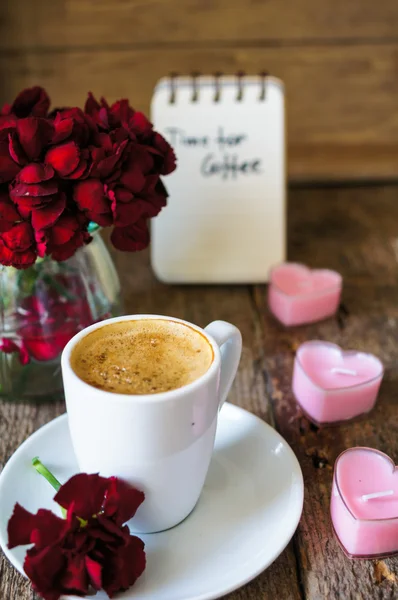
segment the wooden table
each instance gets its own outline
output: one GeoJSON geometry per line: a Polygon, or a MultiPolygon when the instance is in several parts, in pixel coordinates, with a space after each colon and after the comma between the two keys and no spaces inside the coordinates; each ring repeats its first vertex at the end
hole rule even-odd
{"type": "MultiPolygon", "coordinates": [[[[266,309],[266,286],[227,286],[169,287],[156,281],[149,268],[147,253],[137,255],[115,254],[115,261],[122,276],[127,312],[153,312],[181,317],[203,326],[217,318],[231,321],[242,330],[244,347],[240,370],[228,400],[251,411],[278,429],[296,451],[304,474],[305,488],[304,512],[295,537],[275,563],[254,581],[229,596],[227,600],[297,600],[398,599],[398,558],[375,561],[350,561],[343,555],[332,534],[329,517],[329,505],[334,461],[340,452],[349,446],[366,445],[382,450],[398,461],[398,189],[394,187],[354,187],[350,188],[298,189],[289,192],[289,259],[340,271],[344,277],[343,303],[337,317],[319,324],[286,330],[272,319],[266,309]],[[333,341],[347,348],[359,348],[376,353],[385,364],[386,372],[377,406],[367,419],[335,428],[319,429],[302,416],[293,399],[290,386],[294,352],[302,341],[315,338],[333,341]]],[[[64,404],[40,406],[0,404],[0,464],[4,464],[21,442],[39,427],[64,411],[64,404]]],[[[36,600],[28,583],[1,556],[0,569],[0,600],[36,600]]]]}

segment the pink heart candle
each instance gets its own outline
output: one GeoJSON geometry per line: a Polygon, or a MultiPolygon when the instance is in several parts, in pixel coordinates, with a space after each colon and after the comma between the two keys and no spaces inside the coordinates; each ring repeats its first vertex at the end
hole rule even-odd
{"type": "Polygon", "coordinates": [[[342,278],[340,274],[331,270],[312,270],[304,265],[296,263],[284,263],[274,268],[270,273],[268,293],[268,302],[270,310],[276,318],[286,326],[299,325],[318,321],[331,316],[336,312],[340,301],[342,285],[342,278]]]}
{"type": "Polygon", "coordinates": [[[344,351],[337,345],[329,342],[319,341],[310,341],[302,344],[297,351],[294,364],[292,387],[295,398],[306,414],[316,425],[335,423],[348,420],[370,411],[374,406],[382,379],[384,370],[381,361],[374,355],[356,351],[344,351]]]}
{"type": "Polygon", "coordinates": [[[337,459],[335,464],[331,502],[331,516],[335,532],[339,541],[347,555],[353,558],[372,558],[391,555],[398,552],[398,471],[391,459],[385,453],[369,448],[358,447],[346,450],[337,459]]]}

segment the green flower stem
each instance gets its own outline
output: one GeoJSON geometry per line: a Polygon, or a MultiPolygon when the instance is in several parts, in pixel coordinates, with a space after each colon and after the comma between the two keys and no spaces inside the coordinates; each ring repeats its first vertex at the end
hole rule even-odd
{"type": "Polygon", "coordinates": [[[76,296],[69,292],[69,290],[49,274],[44,274],[42,278],[45,283],[51,287],[52,286],[61,296],[66,297],[69,301],[73,301],[76,300],[76,296]]]}
{"type": "MultiPolygon", "coordinates": [[[[61,484],[55,477],[42,463],[38,457],[32,458],[32,464],[36,471],[45,478],[56,491],[60,490],[61,484]]],[[[65,519],[67,512],[62,506],[61,508],[62,514],[65,519]]]]}
{"type": "Polygon", "coordinates": [[[49,470],[43,465],[38,457],[36,457],[32,460],[32,464],[34,467],[38,472],[40,474],[49,482],[56,491],[58,491],[61,486],[61,484],[49,470]]]}

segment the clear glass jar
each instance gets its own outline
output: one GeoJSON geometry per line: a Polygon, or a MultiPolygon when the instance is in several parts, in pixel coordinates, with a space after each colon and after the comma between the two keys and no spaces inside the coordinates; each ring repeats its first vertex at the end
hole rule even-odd
{"type": "Polygon", "coordinates": [[[62,386],[60,356],[63,348],[75,333],[95,322],[121,314],[120,283],[114,264],[99,232],[95,230],[91,243],[77,251],[73,257],[63,262],[56,262],[49,258],[40,259],[31,267],[25,270],[18,270],[11,267],[0,266],[0,399],[12,401],[47,401],[62,398],[62,386]]]}

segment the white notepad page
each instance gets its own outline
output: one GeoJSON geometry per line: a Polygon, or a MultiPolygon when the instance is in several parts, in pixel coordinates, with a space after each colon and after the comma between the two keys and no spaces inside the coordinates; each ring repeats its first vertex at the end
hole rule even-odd
{"type": "Polygon", "coordinates": [[[168,206],[152,221],[151,261],[157,278],[170,283],[254,283],[267,281],[269,268],[285,259],[286,228],[285,205],[285,128],[283,83],[272,77],[223,77],[218,78],[210,77],[161,79],[155,89],[151,108],[153,125],[174,147],[178,161],[177,170],[163,180],[169,192],[168,206]]]}

